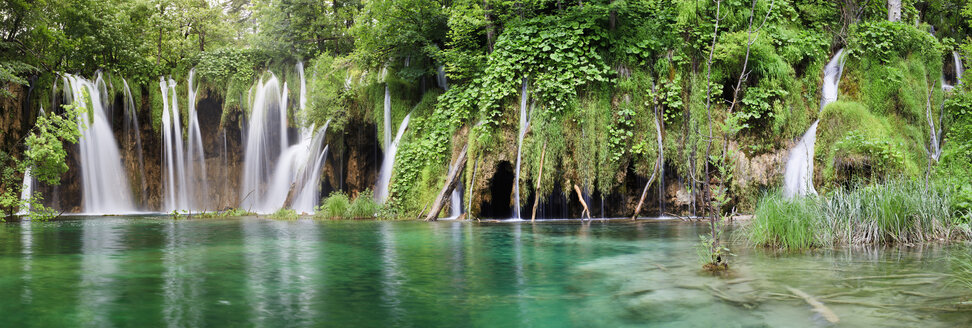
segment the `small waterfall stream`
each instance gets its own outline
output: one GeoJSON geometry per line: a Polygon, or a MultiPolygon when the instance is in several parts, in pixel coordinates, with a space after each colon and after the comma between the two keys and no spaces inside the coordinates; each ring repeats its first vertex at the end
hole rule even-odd
{"type": "Polygon", "coordinates": [[[198,121],[198,116],[196,107],[198,87],[194,85],[195,68],[190,70],[187,82],[188,93],[187,102],[187,113],[188,117],[187,134],[188,136],[186,148],[187,149],[185,166],[187,170],[186,175],[189,184],[186,189],[190,203],[188,206],[192,209],[205,209],[212,204],[209,201],[209,190],[202,137],[198,121]]]}
{"type": "Polygon", "coordinates": [[[140,187],[138,204],[143,207],[147,202],[147,192],[148,188],[146,179],[146,175],[143,157],[142,139],[140,133],[141,128],[139,123],[134,100],[129,86],[127,80],[123,79],[125,103],[124,128],[124,135],[126,139],[126,144],[132,145],[132,136],[134,133],[135,154],[137,158],[137,186],[140,187]]]}
{"type": "Polygon", "coordinates": [[[106,115],[106,109],[98,85],[105,86],[100,71],[95,82],[71,75],[65,75],[70,91],[68,102],[84,99],[84,92],[88,93],[89,101],[80,105],[88,109],[87,114],[78,116],[78,126],[83,131],[78,143],[82,186],[83,212],[90,214],[120,214],[133,212],[135,208],[129,184],[122,164],[120,152],[106,115]]]}
{"type": "Polygon", "coordinates": [[[22,201],[20,209],[16,214],[19,215],[25,215],[29,214],[30,210],[30,205],[27,203],[33,194],[33,178],[31,172],[33,167],[29,167],[25,170],[23,179],[20,199],[22,201]]]}
{"type": "Polygon", "coordinates": [[[529,97],[528,92],[528,79],[524,78],[522,83],[520,105],[520,120],[517,149],[517,157],[514,172],[514,180],[513,191],[514,195],[513,204],[513,220],[521,220],[521,208],[519,184],[520,178],[522,147],[523,140],[530,122],[528,115],[527,105],[529,97]]]}
{"type": "MultiPolygon", "coordinates": [[[[385,155],[383,159],[376,187],[375,194],[376,200],[380,203],[384,203],[389,195],[390,181],[393,171],[398,146],[400,141],[406,130],[410,120],[411,112],[405,116],[405,117],[399,127],[395,137],[386,148],[385,155]]],[[[388,116],[386,111],[386,117],[388,116]]]]}
{"type": "MultiPolygon", "coordinates": [[[[816,193],[813,184],[813,155],[817,129],[819,122],[818,118],[810,127],[791,151],[787,160],[784,173],[784,188],[783,192],[785,197],[791,199],[796,196],[802,196],[816,193]]],[[[844,65],[843,49],[840,49],[824,68],[824,78],[822,88],[822,95],[819,112],[827,105],[837,100],[839,83],[844,65]]]]}

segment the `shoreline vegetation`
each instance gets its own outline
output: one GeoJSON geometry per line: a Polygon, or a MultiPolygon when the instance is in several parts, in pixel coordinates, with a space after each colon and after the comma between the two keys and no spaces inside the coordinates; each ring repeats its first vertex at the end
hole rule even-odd
{"type": "Polygon", "coordinates": [[[866,245],[911,244],[972,239],[972,229],[969,211],[954,210],[954,190],[938,184],[927,184],[915,181],[893,181],[874,185],[856,185],[847,189],[837,189],[825,195],[810,195],[787,200],[778,192],[769,193],[759,201],[752,220],[743,229],[742,233],[751,245],[782,249],[802,249],[848,245],[866,245]]]}

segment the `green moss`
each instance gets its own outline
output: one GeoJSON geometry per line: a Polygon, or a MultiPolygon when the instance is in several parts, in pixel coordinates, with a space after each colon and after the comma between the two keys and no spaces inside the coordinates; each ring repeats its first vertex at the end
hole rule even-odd
{"type": "Polygon", "coordinates": [[[823,168],[823,178],[826,186],[832,187],[848,183],[850,179],[869,178],[878,179],[897,176],[915,176],[919,170],[914,158],[909,155],[911,140],[886,118],[871,113],[861,103],[844,101],[838,101],[827,106],[821,114],[816,145],[816,156],[823,168]]]}

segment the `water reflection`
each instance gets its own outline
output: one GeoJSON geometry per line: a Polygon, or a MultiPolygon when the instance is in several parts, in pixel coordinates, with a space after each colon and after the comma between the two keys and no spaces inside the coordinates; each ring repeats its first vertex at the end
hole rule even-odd
{"type": "Polygon", "coordinates": [[[379,226],[379,232],[381,244],[382,282],[381,304],[388,308],[393,324],[401,325],[405,313],[401,306],[400,294],[400,290],[403,283],[403,277],[399,263],[397,253],[394,227],[392,223],[388,222],[382,222],[379,226]]]}
{"type": "Polygon", "coordinates": [[[32,279],[33,246],[32,225],[32,220],[25,220],[20,223],[21,235],[21,255],[23,264],[22,269],[23,273],[22,277],[23,283],[23,293],[21,297],[21,301],[26,304],[30,304],[33,298],[33,294],[31,289],[32,279]]]}
{"type": "Polygon", "coordinates": [[[273,327],[358,326],[712,326],[730,323],[742,326],[813,326],[827,323],[802,301],[784,296],[789,286],[820,298],[849,326],[887,326],[920,324],[924,327],[972,326],[972,313],[940,310],[972,297],[972,292],[949,284],[949,254],[968,253],[969,245],[927,245],[919,247],[842,248],[807,252],[779,252],[734,246],[733,272],[726,278],[700,273],[694,249],[699,234],[707,233],[706,225],[650,222],[558,222],[506,224],[458,222],[349,222],[279,221],[254,218],[223,220],[179,220],[139,218],[101,218],[50,222],[0,223],[0,327],[45,326],[144,326],[148,327],[239,326],[273,327]],[[753,299],[749,303],[726,300],[731,299],[753,299]],[[880,278],[910,275],[908,279],[880,278]]]}
{"type": "Polygon", "coordinates": [[[122,227],[126,224],[121,220],[111,219],[85,220],[82,225],[81,266],[81,272],[80,293],[78,298],[79,316],[82,320],[81,325],[89,327],[114,327],[111,317],[111,311],[118,295],[116,293],[116,276],[119,272],[119,255],[123,250],[122,240],[124,233],[122,227]]]}
{"type": "Polygon", "coordinates": [[[202,241],[192,226],[185,221],[170,221],[165,224],[164,230],[165,236],[165,245],[163,251],[163,260],[165,271],[163,275],[164,283],[163,289],[164,299],[163,316],[168,327],[197,327],[202,325],[202,312],[205,305],[200,301],[202,294],[201,287],[204,282],[205,264],[197,247],[202,241]]]}

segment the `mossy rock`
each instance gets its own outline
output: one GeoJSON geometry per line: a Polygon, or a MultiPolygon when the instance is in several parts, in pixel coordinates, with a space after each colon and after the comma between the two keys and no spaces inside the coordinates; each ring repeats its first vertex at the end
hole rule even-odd
{"type": "Polygon", "coordinates": [[[831,187],[845,184],[854,180],[862,179],[867,180],[889,176],[916,175],[918,170],[913,158],[908,155],[910,150],[908,146],[912,142],[906,127],[895,124],[887,117],[875,115],[859,102],[840,101],[829,105],[822,111],[818,131],[816,157],[821,160],[823,185],[831,187]]]}

